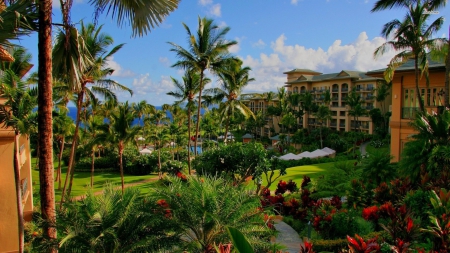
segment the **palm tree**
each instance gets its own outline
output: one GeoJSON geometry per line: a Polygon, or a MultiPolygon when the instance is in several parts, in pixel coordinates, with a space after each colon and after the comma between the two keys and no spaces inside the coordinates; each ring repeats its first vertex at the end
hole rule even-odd
{"type": "Polygon", "coordinates": [[[383,127],[387,129],[389,125],[387,125],[389,121],[387,111],[386,113],[385,102],[386,98],[390,95],[391,83],[387,83],[385,80],[381,80],[379,81],[378,82],[377,87],[375,90],[376,94],[375,96],[375,100],[380,104],[382,115],[383,123],[383,127]]]}
{"type": "Polygon", "coordinates": [[[142,128],[141,121],[142,117],[144,116],[146,111],[148,107],[147,101],[143,100],[135,104],[134,101],[131,105],[135,113],[138,118],[138,123],[142,128]]]}
{"type": "Polygon", "coordinates": [[[171,183],[162,187],[154,188],[152,194],[149,195],[153,202],[159,202],[163,211],[170,210],[170,221],[174,222],[176,230],[181,234],[182,242],[179,246],[180,251],[193,252],[213,252],[213,245],[231,241],[225,228],[228,226],[233,227],[241,231],[249,241],[252,246],[262,252],[270,252],[271,246],[268,240],[273,232],[269,229],[261,217],[262,211],[257,211],[260,206],[259,198],[254,195],[250,195],[240,187],[234,186],[232,182],[219,177],[215,178],[207,177],[202,178],[192,177],[188,177],[188,182],[187,184],[178,179],[168,177],[171,183]]]}
{"type": "MultiPolygon", "coordinates": [[[[38,44],[39,64],[38,73],[39,77],[38,88],[39,92],[38,107],[38,146],[40,147],[39,158],[41,205],[42,218],[48,222],[45,224],[54,224],[56,220],[54,198],[53,174],[52,133],[52,34],[52,0],[39,0],[39,29],[38,44]]],[[[129,3],[125,1],[94,1],[90,2],[96,7],[96,17],[106,9],[111,12],[112,17],[117,19],[119,25],[123,24],[127,19],[131,24],[134,36],[141,36],[162,22],[166,16],[177,8],[178,4],[178,0],[154,0],[129,3]]],[[[43,229],[44,233],[48,238],[56,239],[56,230],[54,226],[45,225],[43,229]]],[[[65,16],[66,24],[69,24],[68,19],[72,1],[65,1],[65,16]]],[[[32,1],[24,1],[28,3],[32,1]]]]}
{"type": "MultiPolygon", "coordinates": [[[[395,7],[404,7],[415,3],[420,1],[422,0],[378,0],[375,4],[371,11],[373,12],[380,11],[388,9],[391,9],[395,7]]],[[[445,0],[428,0],[428,5],[429,5],[427,10],[431,11],[434,10],[438,9],[445,6],[447,1],[445,0]]]]}
{"type": "Polygon", "coordinates": [[[161,209],[156,202],[148,201],[142,198],[142,195],[137,188],[128,188],[123,192],[114,189],[113,185],[105,185],[103,194],[99,195],[94,194],[92,190],[88,192],[87,196],[78,203],[74,202],[69,202],[65,204],[59,217],[58,223],[61,239],[59,243],[59,247],[62,252],[157,252],[164,249],[168,252],[174,252],[174,246],[180,243],[180,236],[179,231],[175,230],[174,221],[162,218],[159,212],[152,211],[161,209]]]}
{"type": "MultiPolygon", "coordinates": [[[[220,114],[226,119],[226,124],[225,133],[228,133],[231,117],[238,111],[247,118],[250,117],[255,118],[253,113],[243,102],[238,99],[240,96],[243,88],[248,85],[248,83],[256,79],[249,77],[250,67],[241,67],[242,62],[237,62],[236,65],[231,65],[227,67],[227,71],[219,74],[219,77],[221,81],[221,87],[216,88],[205,91],[207,93],[213,93],[213,101],[216,101],[220,103],[219,110],[220,114]]],[[[224,138],[225,144],[228,138],[224,138]]]]}
{"type": "MultiPolygon", "coordinates": [[[[205,85],[204,78],[205,70],[208,70],[214,73],[219,73],[223,72],[224,68],[231,64],[235,59],[229,55],[229,48],[238,43],[235,41],[229,41],[224,38],[230,29],[229,27],[222,28],[214,24],[212,19],[198,17],[198,23],[197,38],[191,31],[187,25],[183,23],[189,37],[188,43],[189,41],[188,50],[172,42],[168,42],[172,46],[171,51],[175,52],[177,56],[180,60],[171,66],[174,67],[178,67],[187,70],[191,70],[200,73],[200,78],[197,113],[196,136],[199,136],[199,127],[201,119],[201,113],[202,91],[205,85]]],[[[195,138],[195,147],[197,147],[197,138],[195,138]]]]}
{"type": "Polygon", "coordinates": [[[135,136],[140,130],[138,126],[132,126],[132,123],[135,118],[135,115],[132,109],[128,104],[128,102],[124,102],[126,103],[119,104],[116,111],[114,111],[111,115],[109,124],[105,124],[99,127],[100,132],[97,136],[95,142],[98,143],[103,143],[108,142],[117,145],[119,157],[119,165],[121,178],[122,194],[124,191],[124,183],[123,164],[122,159],[124,150],[126,145],[134,140],[135,136]]]}
{"type": "Polygon", "coordinates": [[[53,122],[54,125],[53,130],[54,138],[57,143],[59,143],[58,166],[56,178],[55,177],[55,182],[58,181],[58,190],[62,189],[61,188],[61,161],[64,149],[65,143],[65,138],[72,135],[75,128],[75,125],[72,119],[68,116],[66,112],[59,111],[53,122]]]}
{"type": "Polygon", "coordinates": [[[386,42],[376,49],[374,53],[374,58],[382,55],[391,48],[400,52],[392,58],[385,72],[385,78],[388,82],[392,80],[396,68],[404,63],[411,58],[414,58],[415,79],[417,99],[419,102],[420,111],[425,112],[424,102],[420,93],[419,86],[419,74],[425,75],[428,83],[428,66],[427,51],[433,48],[439,42],[443,40],[439,38],[432,38],[432,35],[440,29],[444,21],[443,17],[438,18],[429,26],[426,24],[431,14],[424,12],[433,8],[434,4],[440,1],[424,1],[418,0],[413,3],[410,1],[402,1],[395,5],[401,5],[408,10],[407,14],[403,21],[395,19],[385,24],[382,31],[382,35],[386,38],[393,38],[393,40],[386,42]]]}
{"type": "Polygon", "coordinates": [[[71,90],[78,95],[76,105],[77,109],[76,124],[72,141],[71,153],[67,170],[68,175],[70,175],[70,183],[68,176],[66,178],[62,193],[61,202],[62,203],[66,194],[70,197],[72,183],[74,172],[73,168],[78,139],[78,131],[81,120],[81,112],[83,108],[83,102],[85,98],[94,102],[95,98],[94,94],[99,94],[108,99],[117,99],[112,90],[117,89],[129,91],[132,94],[131,90],[124,86],[110,79],[105,79],[106,76],[112,74],[113,70],[105,67],[107,59],[122,48],[123,44],[116,46],[109,52],[106,48],[113,44],[113,38],[101,32],[102,26],[97,28],[92,24],[85,25],[82,21],[80,35],[78,35],[75,28],[71,29],[72,37],[74,41],[70,41],[71,48],[66,48],[66,34],[61,30],[57,37],[57,41],[53,53],[55,75],[66,81],[71,90]],[[77,53],[85,60],[78,66],[73,66],[73,54],[77,55],[77,53]],[[87,85],[91,83],[95,84],[88,89],[87,85]]]}
{"type": "Polygon", "coordinates": [[[37,88],[27,89],[25,85],[15,73],[12,69],[7,69],[0,83],[0,90],[1,98],[7,100],[4,104],[0,106],[0,122],[4,128],[12,128],[14,131],[14,172],[16,188],[16,199],[18,219],[19,243],[19,252],[23,252],[24,241],[23,212],[22,197],[20,177],[19,138],[21,134],[25,135],[29,134],[30,124],[30,118],[33,108],[36,106],[37,88]]]}
{"type": "MultiPolygon", "coordinates": [[[[171,77],[172,81],[175,86],[177,90],[168,92],[167,94],[176,98],[177,100],[174,104],[180,104],[187,101],[186,107],[188,115],[188,139],[190,144],[191,136],[191,116],[192,110],[195,106],[194,102],[195,94],[200,93],[200,77],[197,73],[192,70],[187,70],[182,78],[183,79],[183,83],[171,77]]],[[[189,143],[188,152],[188,169],[190,175],[191,173],[191,164],[190,147],[189,143]]],[[[207,78],[203,79],[203,83],[207,83],[211,80],[207,78]]]]}
{"type": "Polygon", "coordinates": [[[322,129],[324,121],[326,122],[331,119],[331,110],[326,105],[322,105],[318,108],[317,112],[314,113],[314,115],[319,122],[320,122],[320,126],[319,130],[320,134],[320,138],[321,148],[323,148],[322,131],[322,129]]]}
{"type": "MultiPolygon", "coordinates": [[[[303,111],[305,112],[307,120],[309,117],[310,113],[314,111],[314,108],[315,106],[313,102],[313,98],[312,94],[308,91],[307,91],[301,95],[301,106],[303,111]]],[[[309,132],[309,123],[307,123],[307,128],[309,132]]]]}
{"type": "Polygon", "coordinates": [[[86,146],[91,150],[91,188],[93,187],[94,179],[95,157],[95,153],[99,150],[99,146],[101,146],[101,145],[96,138],[96,136],[100,133],[99,129],[102,124],[103,124],[103,120],[100,116],[92,114],[93,115],[90,115],[86,123],[86,132],[85,134],[87,138],[85,139],[89,140],[86,146]]]}
{"type": "Polygon", "coordinates": [[[350,108],[348,112],[349,115],[354,117],[354,131],[356,132],[359,125],[359,123],[358,118],[366,113],[365,109],[362,106],[362,99],[360,95],[356,92],[356,88],[353,88],[350,92],[346,98],[346,102],[347,104],[350,108]]]}
{"type": "Polygon", "coordinates": [[[445,71],[444,92],[443,91],[444,97],[444,106],[448,107],[450,108],[449,96],[450,88],[450,36],[448,40],[447,38],[447,43],[445,44],[438,45],[438,47],[437,48],[433,48],[430,54],[431,54],[431,58],[440,62],[445,62],[445,66],[446,70],[445,71]]]}
{"type": "Polygon", "coordinates": [[[157,129],[155,133],[154,134],[150,136],[150,138],[154,143],[155,149],[158,149],[158,164],[159,174],[158,172],[159,179],[162,179],[163,175],[162,171],[161,154],[161,150],[164,146],[165,144],[169,143],[171,139],[166,127],[160,127],[162,126],[155,128],[157,129]]]}

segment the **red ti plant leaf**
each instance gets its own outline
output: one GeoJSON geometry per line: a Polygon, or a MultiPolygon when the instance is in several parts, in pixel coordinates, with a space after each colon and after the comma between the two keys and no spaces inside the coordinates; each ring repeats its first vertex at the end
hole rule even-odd
{"type": "Polygon", "coordinates": [[[370,239],[366,241],[361,237],[359,235],[355,234],[355,238],[353,238],[349,236],[347,236],[347,240],[349,243],[348,245],[350,253],[380,253],[381,249],[378,243],[377,242],[377,238],[370,239]]]}
{"type": "Polygon", "coordinates": [[[313,251],[313,247],[312,243],[311,243],[307,241],[304,242],[305,245],[303,246],[302,244],[300,247],[300,252],[298,253],[315,253],[314,249],[313,251]]]}

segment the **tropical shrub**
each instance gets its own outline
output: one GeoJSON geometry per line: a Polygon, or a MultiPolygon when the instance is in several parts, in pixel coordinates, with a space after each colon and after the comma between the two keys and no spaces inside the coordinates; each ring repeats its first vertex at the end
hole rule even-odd
{"type": "Polygon", "coordinates": [[[170,214],[165,220],[173,222],[176,230],[180,231],[179,235],[184,238],[189,238],[189,240],[184,240],[179,246],[180,250],[190,252],[210,252],[214,245],[229,243],[230,238],[224,227],[232,227],[237,229],[244,234],[247,239],[256,251],[263,252],[268,252],[271,248],[269,240],[274,233],[264,222],[264,214],[258,196],[249,195],[243,187],[235,186],[230,182],[222,178],[215,178],[207,176],[203,178],[189,177],[185,183],[175,177],[167,177],[170,183],[162,187],[154,188],[150,195],[151,202],[155,203],[164,201],[164,209],[170,210],[170,214]]]}
{"type": "MultiPolygon", "coordinates": [[[[123,194],[121,190],[115,190],[112,185],[106,185],[102,195],[95,195],[91,190],[86,197],[79,202],[65,202],[64,206],[57,214],[57,220],[58,238],[57,242],[49,241],[40,234],[34,235],[32,243],[33,250],[37,252],[48,252],[48,247],[58,247],[59,252],[157,252],[161,250],[173,251],[181,241],[179,232],[172,219],[163,219],[161,214],[156,211],[160,208],[156,202],[148,201],[141,196],[137,188],[126,188],[123,194]]],[[[38,225],[44,225],[40,220],[38,225]]]]}
{"type": "MultiPolygon", "coordinates": [[[[96,172],[105,171],[117,170],[118,166],[117,159],[112,159],[109,157],[95,157],[94,160],[94,167],[96,172]]],[[[77,171],[91,171],[91,168],[92,158],[88,157],[84,158],[81,158],[75,165],[76,172],[77,171]]]]}
{"type": "Polygon", "coordinates": [[[248,176],[259,177],[261,174],[261,168],[269,166],[269,162],[264,148],[261,143],[252,142],[244,144],[238,142],[227,145],[222,145],[218,148],[212,149],[204,152],[201,156],[197,156],[193,162],[193,165],[198,175],[219,175],[233,179],[237,183],[241,183],[245,181],[248,176]]]}

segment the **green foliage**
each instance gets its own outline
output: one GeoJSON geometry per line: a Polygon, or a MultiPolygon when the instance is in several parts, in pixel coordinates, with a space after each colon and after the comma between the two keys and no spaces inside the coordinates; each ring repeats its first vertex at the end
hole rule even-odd
{"type": "Polygon", "coordinates": [[[416,217],[420,219],[421,227],[426,227],[430,225],[429,218],[429,214],[433,209],[431,204],[430,199],[432,195],[429,191],[425,191],[420,189],[413,191],[409,191],[406,195],[403,200],[404,203],[412,213],[416,217]]]}
{"type": "Polygon", "coordinates": [[[354,179],[359,179],[361,174],[361,169],[357,166],[355,166],[353,162],[345,161],[341,161],[334,164],[335,172],[334,172],[323,177],[318,179],[316,184],[316,189],[319,193],[323,192],[327,192],[327,197],[335,195],[341,196],[345,195],[347,191],[351,190],[351,186],[350,182],[354,179]]]}
{"type": "Polygon", "coordinates": [[[362,172],[362,177],[367,184],[378,185],[382,182],[386,182],[389,181],[395,177],[396,173],[395,169],[390,165],[390,160],[391,162],[392,157],[389,152],[377,150],[367,154],[361,161],[362,172]]]}
{"type": "Polygon", "coordinates": [[[233,183],[222,178],[213,178],[208,176],[203,178],[192,177],[188,177],[187,182],[183,182],[177,178],[169,177],[167,185],[153,189],[150,195],[153,202],[157,201],[166,203],[169,211],[170,209],[170,220],[174,222],[177,230],[181,231],[180,236],[191,238],[179,245],[180,249],[189,252],[204,252],[214,245],[228,243],[231,239],[225,228],[232,227],[239,230],[247,239],[256,251],[263,252],[267,252],[270,247],[269,238],[273,235],[274,231],[270,230],[263,219],[263,213],[259,211],[260,201],[258,196],[250,195],[241,187],[234,186],[233,183]]]}
{"type": "Polygon", "coordinates": [[[242,253],[252,253],[254,252],[253,249],[246,239],[244,235],[238,230],[234,228],[230,227],[227,227],[227,230],[230,237],[237,252],[242,253]]]}
{"type": "MultiPolygon", "coordinates": [[[[65,202],[63,209],[58,212],[57,221],[59,252],[156,252],[162,249],[170,250],[180,242],[180,236],[173,221],[169,219],[164,219],[156,202],[149,201],[142,198],[137,188],[127,188],[123,194],[120,190],[115,190],[112,185],[106,185],[102,195],[95,195],[92,191],[80,202],[65,202]]],[[[33,237],[33,249],[37,252],[46,252],[53,242],[49,242],[39,233],[33,237]]],[[[38,221],[38,225],[43,225],[42,221],[38,221]]]]}
{"type": "Polygon", "coordinates": [[[354,207],[352,208],[361,207],[365,207],[369,205],[371,203],[373,196],[372,192],[368,189],[366,187],[362,181],[353,179],[351,182],[351,188],[347,193],[347,203],[349,207],[354,207]]]}
{"type": "MultiPolygon", "coordinates": [[[[312,240],[314,250],[317,252],[327,251],[330,252],[342,252],[343,249],[348,249],[347,245],[348,243],[347,239],[343,239],[325,240],[321,239],[317,240],[312,240]]],[[[373,232],[366,235],[361,236],[362,238],[366,240],[368,239],[377,238],[379,243],[380,242],[381,242],[388,238],[389,235],[385,232],[373,232]]]]}
{"type": "Polygon", "coordinates": [[[193,163],[194,167],[199,175],[223,175],[241,182],[248,176],[252,176],[256,177],[260,175],[262,168],[268,166],[268,161],[266,158],[266,152],[262,144],[254,142],[244,144],[240,143],[235,143],[206,151],[200,156],[196,157],[193,163]]]}
{"type": "MultiPolygon", "coordinates": [[[[118,169],[118,166],[117,159],[111,159],[111,157],[95,157],[94,160],[95,161],[94,166],[96,172],[105,171],[109,171],[118,169]]],[[[91,171],[91,168],[92,158],[88,157],[84,158],[82,158],[76,163],[75,167],[76,171],[80,172],[81,171],[91,171]]]]}

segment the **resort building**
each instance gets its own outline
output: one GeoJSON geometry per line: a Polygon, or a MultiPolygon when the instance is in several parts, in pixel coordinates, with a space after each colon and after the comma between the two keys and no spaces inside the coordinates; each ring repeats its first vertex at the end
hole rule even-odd
{"type": "MultiPolygon", "coordinates": [[[[417,99],[415,85],[414,60],[412,59],[407,62],[396,69],[392,83],[392,88],[391,92],[392,96],[392,114],[390,122],[391,134],[391,145],[390,150],[393,157],[392,162],[398,162],[405,144],[415,131],[409,124],[415,115],[415,112],[419,110],[419,102],[417,99]]],[[[419,88],[421,96],[424,101],[425,107],[428,112],[438,112],[443,108],[444,96],[450,96],[444,92],[445,67],[444,63],[429,61],[429,85],[427,85],[425,77],[420,78],[419,84],[419,88]]],[[[367,72],[366,74],[375,77],[383,77],[385,69],[380,69],[367,72]]]]}
{"type": "MultiPolygon", "coordinates": [[[[319,105],[324,104],[324,93],[328,90],[331,96],[331,101],[328,105],[332,113],[332,119],[323,125],[337,131],[350,131],[356,128],[364,132],[372,134],[374,130],[374,127],[370,117],[366,114],[361,117],[355,122],[353,117],[348,113],[351,108],[346,104],[346,97],[353,88],[361,98],[362,106],[367,112],[372,109],[379,108],[385,110],[390,110],[390,103],[391,99],[390,94],[384,101],[376,102],[376,93],[377,85],[382,79],[381,77],[365,75],[365,72],[342,70],[341,72],[325,74],[307,69],[295,69],[283,73],[287,75],[287,81],[284,86],[288,95],[297,93],[302,94],[309,92],[313,98],[313,103],[319,105]]],[[[269,102],[263,94],[245,94],[240,97],[255,114],[259,111],[266,113],[269,105],[278,103],[278,97],[269,102]]],[[[279,117],[274,117],[266,116],[266,125],[256,134],[270,137],[278,134],[280,130],[279,121],[279,117]]],[[[321,126],[312,113],[305,113],[298,123],[299,128],[313,128],[321,126]]]]}
{"type": "MultiPolygon", "coordinates": [[[[10,128],[4,128],[2,124],[0,127],[0,179],[1,177],[0,191],[0,252],[18,252],[19,245],[18,226],[18,220],[15,179],[14,170],[14,131],[10,128]]],[[[20,185],[24,218],[27,221],[31,220],[33,208],[33,189],[31,169],[31,158],[29,140],[26,136],[22,135],[19,140],[20,185]]],[[[2,50],[0,54],[0,61],[11,61],[12,57],[7,54],[6,50],[2,50]]],[[[0,98],[0,104],[4,104],[6,101],[0,98]]],[[[0,71],[0,79],[2,74],[0,71]]]]}

